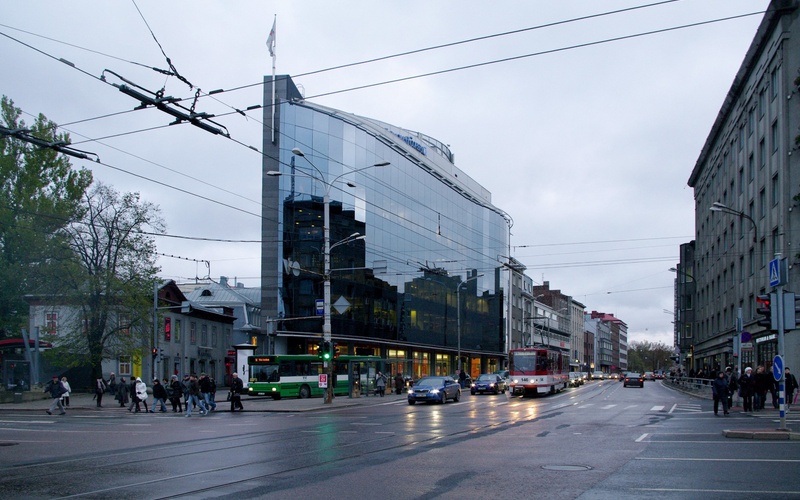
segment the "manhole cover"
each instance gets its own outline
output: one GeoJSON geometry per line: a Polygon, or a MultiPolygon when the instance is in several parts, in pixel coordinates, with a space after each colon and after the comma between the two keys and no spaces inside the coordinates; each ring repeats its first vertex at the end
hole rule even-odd
{"type": "Polygon", "coordinates": [[[546,470],[561,471],[580,471],[591,470],[591,466],[577,465],[545,465],[541,468],[546,470]]]}

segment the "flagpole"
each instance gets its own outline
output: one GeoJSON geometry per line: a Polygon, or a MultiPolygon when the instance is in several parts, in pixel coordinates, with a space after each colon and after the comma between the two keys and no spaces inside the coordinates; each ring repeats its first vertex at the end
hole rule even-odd
{"type": "Polygon", "coordinates": [[[271,95],[272,93],[271,112],[271,138],[274,145],[275,142],[275,107],[276,93],[275,89],[276,77],[276,53],[275,49],[276,41],[276,21],[277,15],[275,15],[272,29],[269,36],[267,45],[272,59],[272,88],[271,95]]]}

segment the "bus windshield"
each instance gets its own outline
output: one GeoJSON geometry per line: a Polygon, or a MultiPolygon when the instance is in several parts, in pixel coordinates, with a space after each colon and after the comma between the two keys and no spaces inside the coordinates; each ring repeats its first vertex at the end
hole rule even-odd
{"type": "Polygon", "coordinates": [[[250,377],[252,381],[265,382],[278,382],[280,379],[278,363],[271,363],[273,364],[252,365],[250,366],[251,370],[250,377]]]}

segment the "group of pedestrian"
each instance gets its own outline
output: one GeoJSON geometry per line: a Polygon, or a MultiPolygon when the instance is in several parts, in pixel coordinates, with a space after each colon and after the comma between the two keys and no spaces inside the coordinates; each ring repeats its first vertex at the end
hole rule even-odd
{"type": "MultiPolygon", "coordinates": [[[[744,373],[739,375],[729,367],[724,372],[720,370],[717,377],[712,383],[712,391],[714,402],[714,412],[717,416],[719,403],[722,402],[723,414],[727,415],[730,407],[741,398],[744,413],[763,410],[767,399],[767,393],[771,394],[773,408],[779,409],[779,385],[761,364],[754,374],[752,367],[746,367],[744,373]]],[[[789,411],[790,405],[794,399],[794,394],[798,387],[798,382],[787,366],[784,371],[785,410],[789,411]]]]}
{"type": "MultiPolygon", "coordinates": [[[[199,406],[201,415],[206,415],[217,408],[215,398],[217,387],[213,378],[202,372],[199,378],[193,374],[184,376],[184,381],[179,381],[177,375],[172,375],[170,381],[154,379],[152,385],[153,404],[148,408],[148,386],[140,377],[132,378],[128,383],[123,376],[118,382],[115,374],[111,373],[108,382],[101,377],[94,381],[94,397],[97,408],[102,408],[102,398],[105,393],[111,393],[120,407],[127,407],[129,412],[136,413],[143,411],[153,413],[157,411],[164,413],[168,412],[167,401],[171,404],[172,412],[176,413],[185,411],[187,417],[191,416],[192,409],[199,406]]],[[[58,378],[55,374],[52,379],[45,387],[44,391],[49,392],[54,401],[46,412],[51,415],[56,409],[60,410],[59,415],[64,415],[69,404],[69,397],[71,390],[67,377],[58,378]]],[[[244,391],[243,382],[235,372],[232,376],[229,397],[232,412],[244,410],[241,398],[244,391]]]]}

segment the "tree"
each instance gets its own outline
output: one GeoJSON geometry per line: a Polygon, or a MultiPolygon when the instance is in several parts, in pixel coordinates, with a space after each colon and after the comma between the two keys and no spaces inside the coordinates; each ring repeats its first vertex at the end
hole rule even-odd
{"type": "MultiPolygon", "coordinates": [[[[67,158],[53,150],[37,147],[10,136],[0,135],[0,338],[19,335],[20,330],[26,323],[28,305],[24,300],[24,294],[45,293],[50,289],[53,277],[58,275],[57,268],[71,256],[61,232],[80,212],[81,199],[92,181],[91,172],[85,169],[74,170],[67,158]]],[[[0,110],[3,126],[9,130],[27,129],[26,123],[20,119],[21,111],[4,95],[0,101],[0,110]]],[[[29,131],[32,135],[47,141],[59,140],[68,143],[70,138],[65,134],[55,134],[56,125],[40,114],[29,131]]]]}
{"type": "Polygon", "coordinates": [[[654,343],[647,341],[635,341],[628,345],[628,366],[631,371],[636,371],[640,372],[653,371],[660,369],[667,369],[672,366],[672,362],[670,358],[673,352],[672,348],[661,342],[654,343]]]}
{"type": "Polygon", "coordinates": [[[155,247],[151,234],[164,232],[164,223],[157,205],[140,201],[138,192],[121,194],[110,187],[98,182],[85,196],[83,217],[64,231],[77,260],[63,279],[65,287],[59,295],[78,311],[53,352],[65,366],[91,366],[93,379],[102,375],[102,360],[115,358],[122,354],[141,353],[148,343],[151,324],[154,285],[158,282],[155,247]]]}

